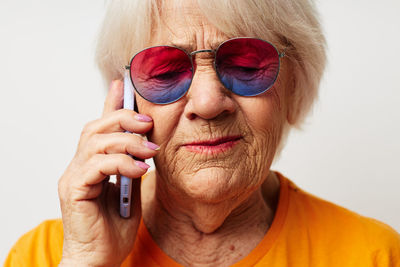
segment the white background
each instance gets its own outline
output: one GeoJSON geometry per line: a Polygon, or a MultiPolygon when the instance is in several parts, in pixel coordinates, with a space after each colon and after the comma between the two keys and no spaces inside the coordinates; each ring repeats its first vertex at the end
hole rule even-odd
{"type": "MultiPolygon", "coordinates": [[[[94,0],[55,1],[1,0],[0,5],[0,165],[1,175],[0,198],[0,262],[4,261],[7,253],[18,237],[44,220],[61,216],[57,194],[57,181],[73,156],[83,124],[100,116],[106,91],[94,63],[95,38],[104,12],[104,1],[94,0]]],[[[400,25],[400,2],[396,0],[368,1],[319,1],[319,7],[329,45],[329,65],[321,87],[320,99],[302,131],[293,133],[280,159],[273,167],[287,176],[305,190],[367,216],[386,222],[400,232],[400,111],[399,31],[400,25]]]]}

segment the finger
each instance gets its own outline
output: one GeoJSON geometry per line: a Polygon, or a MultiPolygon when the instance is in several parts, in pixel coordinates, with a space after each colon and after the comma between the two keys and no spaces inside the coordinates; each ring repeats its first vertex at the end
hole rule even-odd
{"type": "Polygon", "coordinates": [[[140,136],[131,133],[127,133],[115,132],[117,133],[103,134],[99,134],[95,135],[88,141],[87,145],[87,152],[88,157],[95,154],[128,154],[135,157],[143,159],[154,157],[159,149],[159,146],[155,144],[145,140],[140,136]]]}
{"type": "Polygon", "coordinates": [[[119,174],[132,179],[138,178],[145,174],[150,166],[143,162],[138,160],[134,160],[133,158],[128,155],[120,154],[116,154],[106,155],[96,154],[87,162],[86,167],[86,171],[82,179],[82,180],[78,182],[84,185],[94,185],[102,182],[106,176],[119,174]]]}
{"type": "Polygon", "coordinates": [[[103,116],[114,111],[122,108],[123,106],[123,81],[119,80],[113,80],[111,83],[106,99],[104,105],[103,112],[103,116]]]}
{"type": "Polygon", "coordinates": [[[134,133],[143,134],[149,131],[153,127],[153,123],[152,118],[146,115],[135,113],[137,112],[125,109],[121,109],[110,113],[106,114],[101,118],[97,120],[90,122],[84,127],[83,134],[88,134],[90,135],[98,133],[102,133],[121,132],[128,131],[134,133]]]}

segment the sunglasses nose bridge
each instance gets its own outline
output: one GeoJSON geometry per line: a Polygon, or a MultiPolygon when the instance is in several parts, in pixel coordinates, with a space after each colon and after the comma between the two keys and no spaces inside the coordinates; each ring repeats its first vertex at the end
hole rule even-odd
{"type": "Polygon", "coordinates": [[[202,53],[214,53],[215,55],[216,50],[208,49],[203,49],[201,50],[197,50],[190,53],[191,56],[194,56],[195,54],[202,53]]]}
{"type": "Polygon", "coordinates": [[[217,50],[209,49],[204,49],[200,50],[192,51],[192,52],[188,54],[192,63],[195,71],[196,69],[196,64],[194,62],[195,55],[201,53],[213,53],[214,55],[213,61],[212,64],[213,67],[216,71],[216,63],[215,65],[216,58],[215,58],[217,50]]]}

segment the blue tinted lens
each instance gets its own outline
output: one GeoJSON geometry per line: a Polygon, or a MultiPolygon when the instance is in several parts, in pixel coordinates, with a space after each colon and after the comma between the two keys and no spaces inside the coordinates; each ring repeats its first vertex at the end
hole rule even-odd
{"type": "Polygon", "coordinates": [[[239,95],[246,96],[253,96],[264,92],[270,88],[274,83],[278,75],[280,63],[279,54],[275,47],[271,44],[263,40],[252,38],[236,38],[228,41],[222,44],[219,48],[216,55],[216,68],[220,79],[226,88],[239,95]]]}
{"type": "Polygon", "coordinates": [[[130,67],[131,73],[131,80],[137,92],[144,98],[151,102],[158,104],[165,104],[173,102],[179,99],[186,93],[190,86],[192,78],[192,64],[190,59],[186,53],[182,50],[174,47],[166,46],[159,46],[146,49],[140,52],[132,59],[130,67]]]}

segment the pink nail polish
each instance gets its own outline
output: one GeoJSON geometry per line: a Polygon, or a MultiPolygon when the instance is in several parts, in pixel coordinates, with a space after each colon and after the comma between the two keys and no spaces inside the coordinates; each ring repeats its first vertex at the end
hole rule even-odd
{"type": "Polygon", "coordinates": [[[145,170],[149,169],[150,167],[150,165],[146,164],[146,163],[139,160],[136,160],[135,163],[136,165],[145,170]]]}
{"type": "Polygon", "coordinates": [[[144,140],[144,144],[146,147],[156,151],[157,151],[161,148],[159,146],[151,142],[145,141],[144,140]]]}
{"type": "Polygon", "coordinates": [[[152,120],[152,118],[146,115],[142,114],[136,114],[135,118],[139,121],[144,122],[151,122],[152,120]]]}

